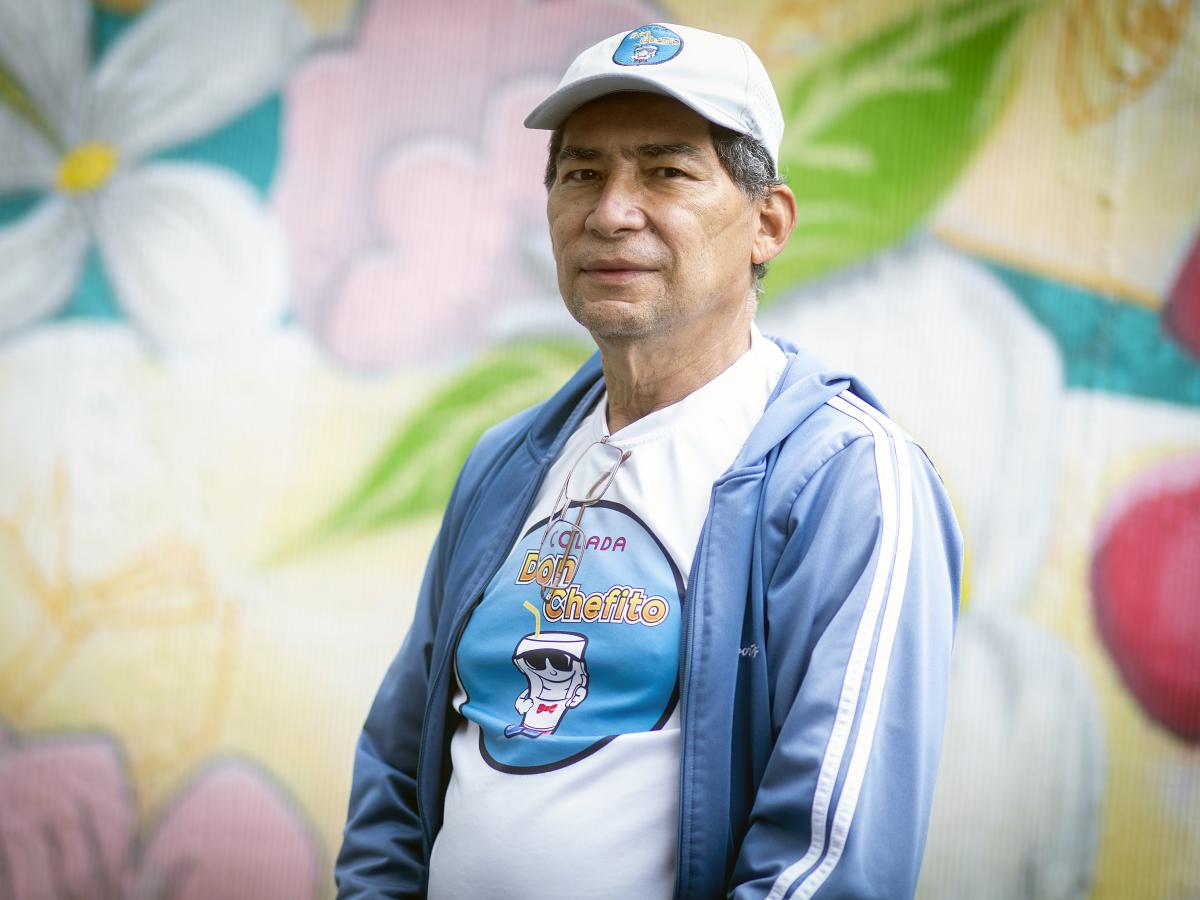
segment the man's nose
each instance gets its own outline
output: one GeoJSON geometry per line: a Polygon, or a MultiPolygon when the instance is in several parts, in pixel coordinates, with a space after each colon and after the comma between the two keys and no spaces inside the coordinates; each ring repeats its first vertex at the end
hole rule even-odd
{"type": "Polygon", "coordinates": [[[634,178],[624,175],[615,175],[608,178],[585,222],[586,228],[601,237],[615,237],[625,232],[641,230],[647,224],[642,202],[643,198],[634,178]]]}

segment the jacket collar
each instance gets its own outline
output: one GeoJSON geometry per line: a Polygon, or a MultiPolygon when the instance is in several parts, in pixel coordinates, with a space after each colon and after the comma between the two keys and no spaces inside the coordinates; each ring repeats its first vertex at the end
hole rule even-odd
{"type": "MultiPolygon", "coordinates": [[[[833,396],[847,389],[881,411],[883,407],[867,387],[851,375],[825,369],[816,359],[787,340],[768,335],[787,355],[788,362],[763,414],[731,468],[736,470],[755,463],[795,430],[796,426],[833,396]]],[[[527,435],[527,444],[534,457],[543,463],[552,459],[589,410],[593,408],[604,388],[600,355],[597,350],[556,393],[539,407],[527,435]]]]}

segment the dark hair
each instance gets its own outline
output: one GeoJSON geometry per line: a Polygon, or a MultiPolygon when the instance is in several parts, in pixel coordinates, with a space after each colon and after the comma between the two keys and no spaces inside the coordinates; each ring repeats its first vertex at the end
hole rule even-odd
{"type": "MultiPolygon", "coordinates": [[[[716,154],[722,166],[735,184],[752,200],[762,200],[767,196],[771,188],[786,183],[776,173],[770,154],[761,142],[752,137],[710,122],[710,134],[716,154]]],[[[562,127],[551,132],[544,181],[547,191],[551,188],[557,177],[557,156],[562,147],[562,127]]],[[[752,281],[756,287],[767,271],[766,263],[752,263],[752,281]]]]}

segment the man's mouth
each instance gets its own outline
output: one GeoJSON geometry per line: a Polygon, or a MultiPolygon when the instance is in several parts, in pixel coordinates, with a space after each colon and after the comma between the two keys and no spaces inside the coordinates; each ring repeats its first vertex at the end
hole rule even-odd
{"type": "Polygon", "coordinates": [[[603,282],[619,282],[634,279],[657,270],[654,266],[623,258],[611,258],[590,261],[580,267],[582,273],[596,280],[603,282]]]}

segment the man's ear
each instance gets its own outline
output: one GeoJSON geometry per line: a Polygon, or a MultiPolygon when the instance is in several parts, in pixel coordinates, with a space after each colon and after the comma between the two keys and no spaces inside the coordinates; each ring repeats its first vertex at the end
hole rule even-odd
{"type": "Polygon", "coordinates": [[[751,261],[756,264],[769,262],[784,250],[787,244],[796,221],[797,213],[795,196],[789,187],[785,185],[771,187],[769,193],[759,204],[759,225],[752,249],[751,261]]]}

